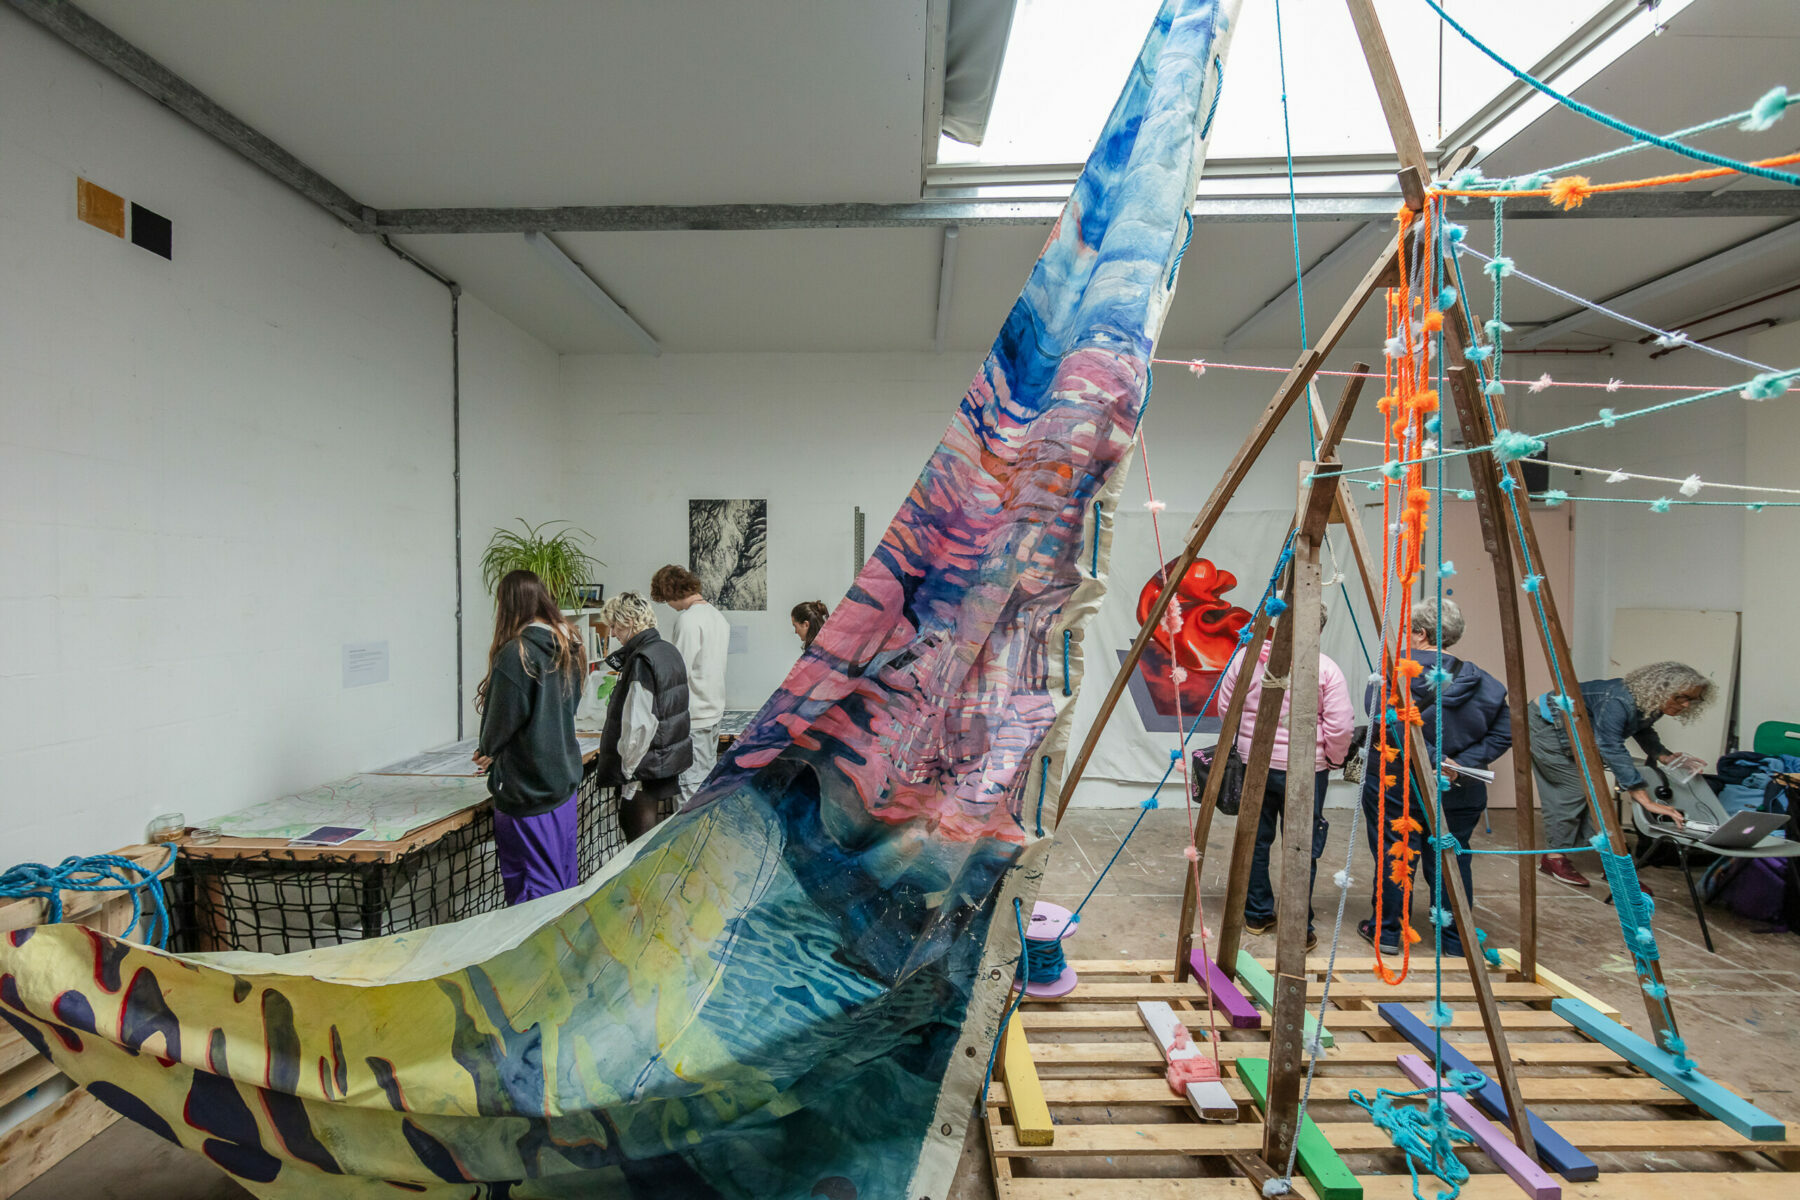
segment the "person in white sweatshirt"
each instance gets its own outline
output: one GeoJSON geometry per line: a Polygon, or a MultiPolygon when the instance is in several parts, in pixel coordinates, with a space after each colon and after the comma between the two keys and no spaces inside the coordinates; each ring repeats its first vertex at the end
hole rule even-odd
{"type": "Polygon", "coordinates": [[[682,655],[688,669],[689,711],[694,756],[692,765],[680,776],[681,803],[690,799],[712,771],[717,759],[717,728],[724,713],[727,656],[729,651],[730,625],[724,616],[702,596],[701,580],[690,571],[672,563],[656,570],[651,583],[651,599],[675,610],[671,640],[682,655]]]}

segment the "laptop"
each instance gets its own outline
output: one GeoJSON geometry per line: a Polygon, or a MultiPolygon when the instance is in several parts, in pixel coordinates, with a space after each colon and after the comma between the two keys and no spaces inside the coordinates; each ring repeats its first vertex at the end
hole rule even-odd
{"type": "Polygon", "coordinates": [[[1785,813],[1743,812],[1731,816],[1711,832],[1699,840],[1698,845],[1719,849],[1747,849],[1755,847],[1771,834],[1783,828],[1789,819],[1785,813]]]}

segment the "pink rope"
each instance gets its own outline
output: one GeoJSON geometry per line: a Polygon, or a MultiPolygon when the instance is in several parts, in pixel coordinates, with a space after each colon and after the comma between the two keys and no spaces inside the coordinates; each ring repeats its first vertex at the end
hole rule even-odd
{"type": "MultiPolygon", "coordinates": [[[[1693,391],[1699,385],[1631,383],[1619,381],[1599,382],[1572,381],[1554,381],[1548,386],[1612,391],[1625,390],[1658,390],[1693,391]]],[[[1152,359],[1153,364],[1270,373],[1286,374],[1293,368],[1289,367],[1226,363],[1209,360],[1188,360],[1152,359]]],[[[1382,373],[1319,370],[1315,375],[1344,378],[1357,377],[1368,379],[1384,378],[1382,373]]],[[[1541,379],[1507,379],[1500,381],[1506,384],[1530,387],[1540,391],[1541,379]]]]}
{"type": "MultiPolygon", "coordinates": [[[[1178,762],[1189,836],[1184,852],[1195,891],[1196,921],[1199,930],[1202,954],[1210,960],[1199,873],[1199,852],[1196,841],[1197,827],[1184,737],[1178,748],[1178,762]]],[[[1147,450],[1147,442],[1141,422],[1137,440],[1144,471],[1148,504],[1163,590],[1169,589],[1168,562],[1161,543],[1159,515],[1162,506],[1156,501],[1147,450]]],[[[1171,683],[1175,698],[1178,734],[1185,734],[1186,727],[1181,688],[1185,672],[1178,660],[1179,602],[1173,595],[1164,620],[1174,617],[1175,625],[1170,634],[1171,656],[1171,683]]],[[[1214,1006],[1209,997],[1206,1011],[1214,1077],[1222,1070],[1219,1061],[1219,1037],[1214,1006]]],[[[1175,1084],[1174,1067],[1171,1063],[1170,1086],[1175,1084]]]]}

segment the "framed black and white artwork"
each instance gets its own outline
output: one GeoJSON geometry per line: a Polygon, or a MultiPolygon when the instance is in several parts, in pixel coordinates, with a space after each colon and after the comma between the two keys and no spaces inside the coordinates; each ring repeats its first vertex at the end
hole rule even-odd
{"type": "Polygon", "coordinates": [[[763,499],[694,499],[689,501],[690,569],[700,578],[704,596],[721,610],[763,611],[767,610],[767,501],[763,499]]]}

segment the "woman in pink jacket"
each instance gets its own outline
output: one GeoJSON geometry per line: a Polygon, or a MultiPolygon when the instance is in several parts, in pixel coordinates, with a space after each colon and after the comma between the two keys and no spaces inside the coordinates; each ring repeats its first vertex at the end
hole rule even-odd
{"type": "MultiPolygon", "coordinates": [[[[1245,930],[1253,934],[1266,933],[1275,926],[1275,902],[1269,876],[1269,857],[1284,810],[1289,748],[1289,695],[1284,692],[1266,783],[1245,904],[1245,930]]],[[[1312,861],[1312,880],[1316,880],[1317,862],[1326,845],[1329,827],[1322,811],[1331,768],[1342,765],[1354,733],[1354,712],[1344,675],[1335,662],[1321,652],[1320,659],[1312,861]]],[[[1247,762],[1273,638],[1265,644],[1250,681],[1237,740],[1238,755],[1247,762]]],[[[1241,651],[1227,667],[1220,682],[1217,707],[1222,712],[1230,702],[1243,656],[1241,651]]],[[[1308,951],[1316,945],[1310,902],[1312,884],[1309,880],[1308,951]]]]}

